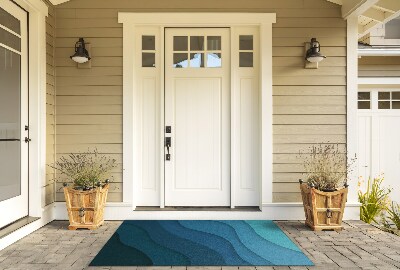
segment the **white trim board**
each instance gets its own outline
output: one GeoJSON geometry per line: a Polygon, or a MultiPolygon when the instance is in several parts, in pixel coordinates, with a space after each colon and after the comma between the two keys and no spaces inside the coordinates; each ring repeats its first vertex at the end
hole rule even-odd
{"type": "MultiPolygon", "coordinates": [[[[129,203],[107,203],[105,210],[105,220],[179,220],[183,219],[204,220],[227,220],[258,220],[262,219],[267,220],[305,220],[303,204],[301,203],[266,203],[262,205],[262,211],[255,211],[251,212],[247,211],[132,211],[131,207],[129,203]]],[[[344,214],[344,219],[351,220],[359,220],[359,215],[360,203],[347,203],[344,214]]],[[[55,205],[54,218],[57,220],[67,220],[68,216],[65,203],[63,202],[57,202],[55,205]]]]}
{"type": "Polygon", "coordinates": [[[358,80],[358,85],[381,85],[379,84],[386,85],[400,85],[400,78],[398,77],[359,77],[358,80]]]}
{"type": "MultiPolygon", "coordinates": [[[[261,201],[271,203],[272,199],[272,86],[272,24],[276,22],[276,13],[132,13],[120,12],[118,16],[118,22],[123,24],[123,96],[123,158],[124,162],[123,169],[123,202],[131,203],[134,210],[137,205],[136,195],[142,174],[141,152],[142,146],[140,141],[142,129],[140,106],[140,95],[134,80],[138,75],[134,65],[138,60],[135,55],[137,48],[135,48],[135,34],[138,30],[138,26],[157,27],[162,34],[165,27],[224,27],[247,26],[257,26],[260,30],[260,44],[264,44],[260,49],[261,66],[260,71],[260,90],[262,106],[260,113],[261,135],[260,145],[262,150],[260,154],[261,158],[261,179],[262,186],[260,190],[261,194],[260,205],[261,201]]],[[[164,75],[161,75],[158,83],[163,87],[164,83],[164,75]]],[[[161,206],[163,206],[163,195],[161,194],[161,206]]],[[[163,59],[159,65],[163,69],[163,59]]],[[[164,129],[163,122],[160,130],[164,129]]],[[[161,186],[163,182],[160,178],[161,186]]],[[[160,158],[164,159],[162,154],[160,158]]]]}

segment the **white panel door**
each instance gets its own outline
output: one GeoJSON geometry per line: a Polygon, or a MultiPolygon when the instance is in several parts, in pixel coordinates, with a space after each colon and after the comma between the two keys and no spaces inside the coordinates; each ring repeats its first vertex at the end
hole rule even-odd
{"type": "Polygon", "coordinates": [[[28,123],[28,110],[27,45],[27,13],[12,2],[7,0],[0,0],[0,214],[0,228],[5,226],[23,217],[28,215],[28,144],[23,140],[28,136],[28,132],[25,127],[28,123]]]}
{"type": "Polygon", "coordinates": [[[171,145],[165,148],[165,206],[230,206],[230,76],[230,45],[229,30],[221,28],[168,28],[165,32],[165,125],[171,127],[171,133],[165,133],[165,138],[171,138],[171,145]]]}

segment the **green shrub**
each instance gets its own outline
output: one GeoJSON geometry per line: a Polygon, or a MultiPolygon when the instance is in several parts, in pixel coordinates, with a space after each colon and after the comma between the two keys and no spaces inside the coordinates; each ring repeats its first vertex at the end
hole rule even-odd
{"type": "Polygon", "coordinates": [[[391,205],[391,207],[386,210],[387,214],[388,215],[383,215],[383,217],[382,219],[384,227],[391,229],[391,225],[387,219],[388,219],[392,222],[391,223],[395,225],[398,230],[400,230],[400,206],[398,203],[394,202],[392,202],[391,205]]]}
{"type": "MultiPolygon", "coordinates": [[[[365,222],[369,224],[373,222],[378,223],[376,219],[383,211],[387,209],[390,201],[388,196],[392,190],[390,188],[386,188],[382,186],[382,182],[384,181],[384,177],[378,177],[373,179],[372,184],[371,183],[371,179],[368,179],[366,192],[365,190],[364,194],[360,189],[358,192],[358,199],[361,204],[360,215],[360,219],[365,222]]],[[[359,182],[359,186],[362,184],[359,182]]]]}

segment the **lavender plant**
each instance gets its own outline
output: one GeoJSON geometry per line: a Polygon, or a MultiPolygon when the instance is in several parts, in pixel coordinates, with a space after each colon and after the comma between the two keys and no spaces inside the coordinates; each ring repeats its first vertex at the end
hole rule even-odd
{"type": "Polygon", "coordinates": [[[72,180],[75,188],[89,189],[94,188],[100,181],[100,183],[106,180],[110,175],[111,171],[116,165],[116,160],[111,158],[108,156],[100,154],[96,148],[91,152],[89,148],[87,152],[77,153],[78,154],[73,153],[63,156],[58,160],[56,161],[55,165],[48,165],[58,171],[62,175],[63,175],[72,180]]]}
{"type": "Polygon", "coordinates": [[[328,191],[332,191],[346,185],[348,180],[348,176],[353,170],[353,165],[355,161],[355,158],[347,160],[347,154],[340,151],[338,144],[318,144],[309,148],[309,151],[304,152],[300,151],[299,158],[303,159],[304,173],[306,180],[310,186],[313,186],[319,190],[328,191]]]}

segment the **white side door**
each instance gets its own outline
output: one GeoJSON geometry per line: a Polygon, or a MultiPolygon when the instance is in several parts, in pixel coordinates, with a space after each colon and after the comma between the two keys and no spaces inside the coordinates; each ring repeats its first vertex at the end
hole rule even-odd
{"type": "Polygon", "coordinates": [[[25,137],[28,137],[28,131],[25,127],[28,123],[28,98],[27,31],[27,13],[12,2],[8,0],[0,0],[0,214],[0,228],[5,226],[23,217],[28,215],[28,143],[25,142],[25,137]]]}
{"type": "Polygon", "coordinates": [[[230,58],[230,33],[228,28],[166,28],[165,33],[165,126],[171,128],[170,132],[166,130],[165,138],[171,141],[165,148],[165,206],[230,206],[230,58]]]}

